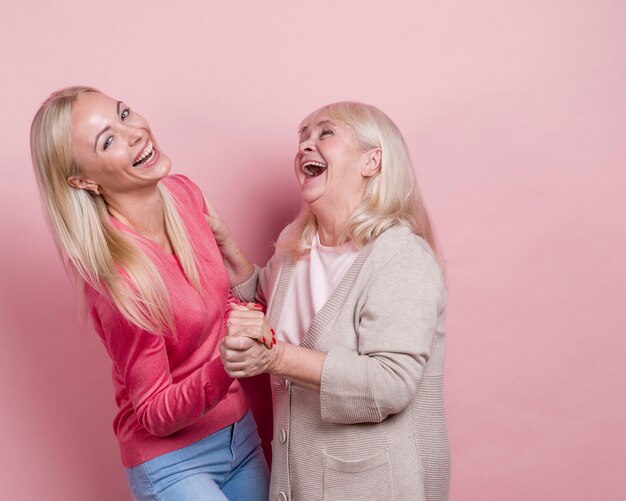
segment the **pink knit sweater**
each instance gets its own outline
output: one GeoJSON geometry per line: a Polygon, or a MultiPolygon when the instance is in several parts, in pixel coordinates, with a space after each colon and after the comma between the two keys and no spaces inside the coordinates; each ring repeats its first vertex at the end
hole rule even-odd
{"type": "Polygon", "coordinates": [[[171,297],[177,337],[154,335],[129,324],[107,298],[88,287],[87,298],[94,324],[112,360],[112,373],[118,410],[113,426],[120,446],[122,461],[126,467],[131,467],[163,454],[185,447],[240,419],[248,409],[241,386],[225,373],[219,355],[219,342],[225,334],[223,326],[227,300],[229,296],[229,280],[213,235],[203,216],[206,209],[201,192],[189,179],[181,175],[173,175],[161,181],[174,197],[196,254],[203,291],[200,295],[187,281],[176,256],[165,254],[160,246],[141,237],[117,220],[111,220],[117,228],[133,236],[145,247],[162,276],[171,297]]]}

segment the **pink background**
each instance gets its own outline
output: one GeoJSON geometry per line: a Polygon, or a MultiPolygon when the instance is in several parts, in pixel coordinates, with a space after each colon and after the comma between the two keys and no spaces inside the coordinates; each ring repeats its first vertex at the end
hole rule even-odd
{"type": "Polygon", "coordinates": [[[332,100],[355,99],[374,104],[386,111],[404,131],[448,262],[449,284],[449,342],[446,395],[453,460],[452,500],[626,500],[623,472],[626,467],[626,406],[624,399],[626,340],[626,201],[626,2],[615,0],[439,1],[182,1],[11,2],[3,7],[0,28],[2,79],[0,135],[1,180],[0,393],[0,498],[15,500],[129,500],[111,424],[114,408],[109,360],[93,334],[80,328],[73,293],[58,260],[41,213],[28,151],[28,128],[37,106],[53,90],[71,84],[91,84],[124,101],[146,116],[177,171],[190,175],[216,204],[250,256],[262,264],[270,255],[272,238],[299,207],[299,196],[291,171],[298,121],[309,111],[332,100]]]}

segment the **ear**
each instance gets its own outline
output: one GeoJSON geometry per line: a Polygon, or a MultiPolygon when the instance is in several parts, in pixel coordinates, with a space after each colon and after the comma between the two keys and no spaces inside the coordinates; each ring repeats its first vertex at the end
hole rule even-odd
{"type": "Polygon", "coordinates": [[[372,177],[380,171],[382,158],[382,148],[374,148],[365,153],[365,162],[362,169],[361,173],[363,177],[372,177]]]}
{"type": "Polygon", "coordinates": [[[91,180],[82,178],[78,176],[69,176],[67,179],[68,184],[74,188],[93,192],[98,195],[98,184],[91,180]]]}

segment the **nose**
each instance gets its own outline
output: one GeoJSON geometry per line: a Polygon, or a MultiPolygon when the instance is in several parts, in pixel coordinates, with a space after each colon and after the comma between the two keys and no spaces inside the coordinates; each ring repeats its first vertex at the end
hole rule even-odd
{"type": "Polygon", "coordinates": [[[313,151],[314,147],[314,143],[312,141],[310,137],[309,138],[303,139],[299,144],[299,152],[302,154],[313,151]]]}
{"type": "Polygon", "coordinates": [[[131,145],[135,145],[145,139],[147,133],[144,129],[133,127],[128,127],[127,131],[129,143],[131,145]]]}

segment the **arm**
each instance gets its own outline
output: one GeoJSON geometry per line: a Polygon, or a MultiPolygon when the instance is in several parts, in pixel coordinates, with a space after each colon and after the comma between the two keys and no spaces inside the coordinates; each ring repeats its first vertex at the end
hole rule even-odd
{"type": "Polygon", "coordinates": [[[164,338],[154,335],[130,325],[115,308],[100,295],[92,308],[95,324],[103,339],[114,364],[118,377],[122,379],[138,420],[147,431],[156,436],[167,436],[193,423],[219,403],[226,394],[233,381],[225,371],[219,358],[207,362],[184,378],[174,382],[170,373],[166,347],[164,338]]]}
{"type": "Polygon", "coordinates": [[[435,259],[420,246],[411,244],[394,255],[377,273],[368,285],[359,315],[358,336],[358,352],[338,345],[330,349],[327,355],[322,374],[320,392],[322,421],[339,423],[380,422],[390,415],[402,411],[413,399],[425,366],[428,362],[440,314],[443,310],[445,301],[444,285],[435,259]]]}
{"type": "Polygon", "coordinates": [[[231,312],[227,323],[228,329],[228,336],[223,339],[220,350],[224,366],[229,375],[236,378],[248,377],[263,373],[267,373],[285,378],[302,385],[319,391],[322,371],[326,354],[321,352],[282,342],[276,342],[273,348],[268,348],[261,343],[274,334],[263,312],[239,305],[231,305],[231,312]]]}
{"type": "Polygon", "coordinates": [[[223,221],[212,204],[205,198],[204,216],[212,230],[219,248],[230,279],[231,288],[246,281],[253,275],[254,267],[241,250],[228,227],[223,221]]]}
{"type": "Polygon", "coordinates": [[[407,407],[413,398],[428,359],[439,317],[445,302],[444,286],[436,261],[425,249],[415,243],[394,254],[369,283],[359,314],[358,337],[358,352],[339,345],[325,353],[279,342],[272,351],[264,348],[255,341],[271,329],[261,312],[232,312],[228,322],[228,334],[221,347],[222,360],[227,371],[233,377],[246,377],[265,372],[283,377],[320,391],[322,417],[324,421],[341,423],[379,422],[407,407]]]}

